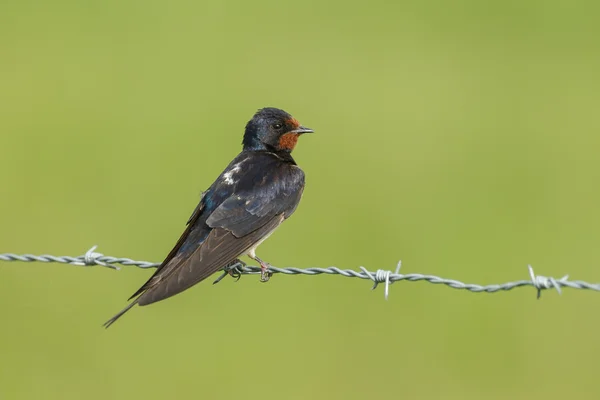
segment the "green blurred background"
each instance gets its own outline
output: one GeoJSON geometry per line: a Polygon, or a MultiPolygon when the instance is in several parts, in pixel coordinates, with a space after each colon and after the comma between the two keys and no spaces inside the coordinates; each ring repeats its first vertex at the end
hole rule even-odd
{"type": "MultiPolygon", "coordinates": [[[[276,266],[390,269],[402,258],[404,272],[427,273],[482,284],[528,279],[528,262],[542,275],[600,281],[598,236],[600,192],[600,78],[598,3],[589,1],[411,1],[397,2],[155,1],[6,1],[0,4],[0,252],[79,255],[95,244],[108,255],[160,262],[178,238],[201,193],[239,151],[243,127],[258,107],[281,106],[318,133],[302,138],[294,156],[308,176],[303,201],[294,216],[261,247],[260,255],[276,266]]],[[[576,290],[547,291],[538,302],[532,288],[496,294],[475,294],[424,283],[402,283],[391,286],[389,302],[366,281],[335,276],[276,276],[265,285],[255,275],[213,286],[207,281],[167,301],[134,310],[108,331],[100,327],[152,273],[128,266],[119,271],[53,264],[0,263],[0,399],[156,399],[160,398],[327,399],[396,398],[423,399],[511,399],[596,397],[600,294],[576,290]]]]}

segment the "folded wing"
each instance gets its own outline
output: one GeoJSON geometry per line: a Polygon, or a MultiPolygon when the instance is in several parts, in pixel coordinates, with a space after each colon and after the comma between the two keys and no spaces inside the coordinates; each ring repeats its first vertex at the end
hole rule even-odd
{"type": "Polygon", "coordinates": [[[248,171],[240,176],[239,182],[229,190],[226,197],[218,198],[227,192],[218,187],[218,179],[207,193],[200,205],[190,219],[188,227],[159,270],[134,296],[141,294],[137,300],[140,305],[150,304],[167,298],[183,291],[205,279],[242,255],[272,231],[286,218],[292,214],[300,200],[304,185],[304,175],[299,168],[285,165],[286,168],[276,168],[262,169],[262,178],[257,182],[255,170],[250,166],[248,171]]]}

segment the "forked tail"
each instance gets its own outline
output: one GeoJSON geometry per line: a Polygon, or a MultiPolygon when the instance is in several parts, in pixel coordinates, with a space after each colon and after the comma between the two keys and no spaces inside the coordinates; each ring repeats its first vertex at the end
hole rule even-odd
{"type": "Polygon", "coordinates": [[[139,298],[135,300],[134,300],[123,309],[103,324],[104,327],[107,328],[110,326],[123,315],[128,311],[135,305],[139,302],[139,298]]]}

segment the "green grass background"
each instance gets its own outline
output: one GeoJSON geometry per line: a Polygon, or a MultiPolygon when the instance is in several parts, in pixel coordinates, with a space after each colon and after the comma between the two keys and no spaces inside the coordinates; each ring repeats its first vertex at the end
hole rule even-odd
{"type": "MultiPolygon", "coordinates": [[[[302,1],[9,1],[0,4],[0,252],[79,255],[96,243],[104,254],[160,262],[179,236],[201,193],[239,151],[243,127],[255,110],[266,105],[284,108],[317,133],[302,138],[294,155],[308,176],[304,198],[295,215],[261,247],[259,255],[277,266],[391,269],[402,258],[404,272],[428,273],[482,284],[528,279],[527,263],[543,275],[599,282],[600,170],[600,57],[597,1],[302,1]]],[[[100,327],[148,277],[151,272],[127,266],[120,271],[53,264],[0,263],[0,399],[157,399],[161,398],[246,399],[534,399],[595,398],[598,379],[600,294],[582,291],[546,292],[537,302],[533,288],[495,294],[475,294],[424,283],[402,283],[391,286],[389,302],[366,281],[335,276],[299,277],[276,276],[266,285],[252,275],[213,286],[207,281],[167,301],[134,310],[107,331],[100,327]]]]}

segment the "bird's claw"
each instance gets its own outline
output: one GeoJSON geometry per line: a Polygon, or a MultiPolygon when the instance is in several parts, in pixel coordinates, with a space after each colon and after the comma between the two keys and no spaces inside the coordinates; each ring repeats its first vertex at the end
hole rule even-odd
{"type": "Polygon", "coordinates": [[[236,283],[241,278],[242,274],[239,270],[235,269],[232,269],[228,271],[228,273],[231,277],[235,279],[236,283]]]}
{"type": "Polygon", "coordinates": [[[230,276],[236,280],[236,283],[241,278],[242,274],[242,270],[245,266],[246,268],[246,263],[238,259],[231,263],[228,267],[227,272],[230,276]]]}
{"type": "Polygon", "coordinates": [[[263,265],[261,265],[261,273],[260,282],[264,282],[262,283],[269,281],[269,280],[273,274],[272,272],[268,271],[269,265],[267,264],[263,265]]]}
{"type": "Polygon", "coordinates": [[[269,269],[271,267],[270,264],[262,260],[258,257],[257,258],[254,254],[250,257],[259,263],[261,271],[260,272],[261,276],[260,278],[260,282],[267,282],[273,274],[269,269]]]}
{"type": "Polygon", "coordinates": [[[234,278],[237,283],[241,277],[243,273],[243,269],[247,264],[238,259],[237,259],[227,265],[223,269],[223,273],[212,283],[215,284],[221,281],[224,277],[228,275],[234,278]]]}

